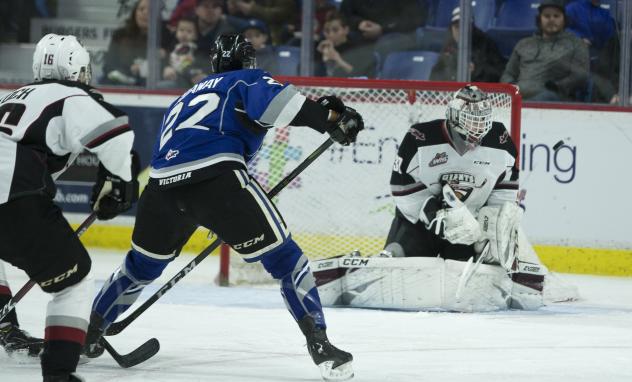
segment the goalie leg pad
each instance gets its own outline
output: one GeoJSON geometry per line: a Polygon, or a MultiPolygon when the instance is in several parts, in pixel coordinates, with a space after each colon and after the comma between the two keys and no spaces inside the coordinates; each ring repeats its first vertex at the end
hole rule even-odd
{"type": "Polygon", "coordinates": [[[288,309],[297,322],[309,315],[313,317],[316,327],[322,328],[326,328],[322,306],[314,278],[310,269],[308,260],[296,243],[291,239],[286,241],[283,245],[268,253],[263,257],[261,261],[265,269],[276,279],[280,281],[281,293],[288,309]]]}
{"type": "Polygon", "coordinates": [[[547,272],[547,268],[540,264],[522,261],[519,258],[516,263],[517,270],[511,274],[512,285],[511,298],[511,308],[515,309],[530,310],[534,310],[538,309],[544,305],[543,298],[543,292],[545,276],[547,272]]]}
{"type": "Polygon", "coordinates": [[[490,254],[492,258],[507,270],[511,270],[517,253],[518,232],[523,210],[514,203],[505,202],[500,208],[489,206],[481,208],[478,215],[478,220],[482,230],[484,238],[490,240],[490,254]]]}
{"type": "Polygon", "coordinates": [[[113,322],[135,302],[140,295],[144,287],[160,276],[162,272],[174,257],[170,257],[166,259],[158,259],[147,256],[132,248],[128,253],[123,263],[110,277],[104,284],[101,290],[94,301],[92,309],[100,315],[103,319],[102,329],[106,328],[113,322]]]}

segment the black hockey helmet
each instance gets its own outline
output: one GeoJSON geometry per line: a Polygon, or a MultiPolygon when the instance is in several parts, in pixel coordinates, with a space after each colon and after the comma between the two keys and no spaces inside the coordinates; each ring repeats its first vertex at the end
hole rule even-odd
{"type": "Polygon", "coordinates": [[[256,66],[256,53],[254,48],[250,42],[243,36],[239,34],[225,34],[219,36],[211,48],[211,58],[212,72],[215,73],[244,69],[254,69],[256,66]]]}

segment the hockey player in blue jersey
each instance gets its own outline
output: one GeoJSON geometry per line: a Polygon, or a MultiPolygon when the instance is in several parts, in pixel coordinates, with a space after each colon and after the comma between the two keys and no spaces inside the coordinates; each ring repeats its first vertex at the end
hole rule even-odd
{"type": "Polygon", "coordinates": [[[136,300],[145,286],[155,280],[175,257],[198,226],[204,226],[214,232],[249,262],[260,261],[268,272],[280,282],[281,293],[289,310],[306,338],[310,355],[321,371],[323,378],[330,380],[344,380],[352,377],[352,355],[336,348],[328,341],[322,307],[308,261],[292,238],[283,219],[273,203],[247,171],[246,163],[256,154],[268,129],[285,126],[308,126],[322,133],[328,132],[332,139],[343,145],[352,143],[363,126],[362,117],[354,110],[344,106],[340,100],[332,96],[313,101],[300,94],[292,85],[281,85],[265,72],[255,68],[255,52],[251,44],[240,35],[222,35],[215,42],[211,56],[213,73],[187,91],[171,104],[165,115],[159,136],[155,144],[148,185],[140,198],[130,250],[123,263],[107,281],[95,299],[85,351],[88,357],[97,357],[104,352],[98,341],[105,329],[136,300]]]}

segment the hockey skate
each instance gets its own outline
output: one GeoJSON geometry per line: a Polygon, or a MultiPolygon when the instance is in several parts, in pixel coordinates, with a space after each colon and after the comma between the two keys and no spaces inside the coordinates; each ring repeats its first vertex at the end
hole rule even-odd
{"type": "Polygon", "coordinates": [[[86,382],[83,378],[78,375],[74,373],[69,374],[51,376],[49,375],[43,377],[43,382],[86,382]]]}
{"type": "Polygon", "coordinates": [[[325,329],[316,328],[312,316],[307,316],[298,322],[301,330],[306,337],[308,350],[311,357],[314,362],[319,368],[323,379],[327,381],[342,381],[350,379],[354,376],[352,366],[353,356],[349,353],[341,350],[332,345],[328,340],[325,329]]]}
{"type": "Polygon", "coordinates": [[[86,336],[85,344],[83,350],[82,359],[84,355],[86,358],[96,358],[102,355],[105,349],[100,343],[100,339],[101,339],[105,331],[102,327],[103,327],[103,319],[100,315],[93,311],[90,318],[90,322],[86,336]]]}
{"type": "Polygon", "coordinates": [[[44,343],[43,339],[32,337],[27,332],[22,330],[17,326],[10,323],[0,327],[0,345],[3,346],[8,355],[12,357],[22,355],[26,355],[39,360],[39,356],[43,348],[44,343]]]}

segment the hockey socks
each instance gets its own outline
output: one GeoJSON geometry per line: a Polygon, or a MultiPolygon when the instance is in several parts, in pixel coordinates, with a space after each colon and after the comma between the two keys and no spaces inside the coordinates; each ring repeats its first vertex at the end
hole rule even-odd
{"type": "Polygon", "coordinates": [[[148,257],[135,250],[130,250],[120,268],[116,270],[104,284],[101,290],[93,302],[92,310],[102,318],[101,329],[105,329],[133,304],[137,300],[145,286],[149,284],[159,276],[171,260],[160,260],[148,257]]]}
{"type": "Polygon", "coordinates": [[[295,242],[290,239],[284,244],[268,254],[262,259],[262,263],[267,271],[276,279],[280,280],[281,293],[288,309],[296,320],[302,332],[306,336],[308,351],[313,361],[319,368],[323,379],[330,381],[343,381],[353,377],[352,360],[352,355],[333,346],[329,341],[326,334],[326,325],[319,295],[316,287],[314,278],[309,267],[309,262],[295,242]]]}
{"type": "Polygon", "coordinates": [[[276,248],[264,256],[261,261],[265,269],[276,279],[280,281],[281,293],[284,299],[286,306],[297,322],[307,315],[313,316],[317,327],[326,328],[322,307],[314,279],[309,267],[309,260],[303,255],[301,250],[293,240],[289,239],[282,245],[276,248]]]}
{"type": "Polygon", "coordinates": [[[88,325],[88,319],[91,297],[93,293],[93,280],[87,275],[81,281],[58,292],[52,293],[53,299],[48,303],[47,310],[44,348],[41,358],[42,372],[45,377],[50,376],[67,375],[75,371],[84,342],[88,325]]]}

